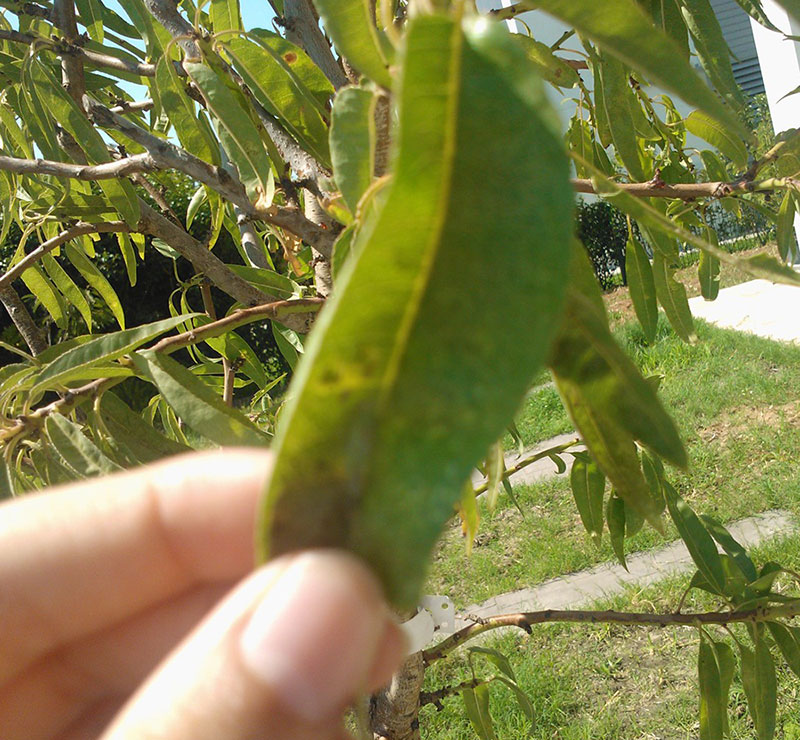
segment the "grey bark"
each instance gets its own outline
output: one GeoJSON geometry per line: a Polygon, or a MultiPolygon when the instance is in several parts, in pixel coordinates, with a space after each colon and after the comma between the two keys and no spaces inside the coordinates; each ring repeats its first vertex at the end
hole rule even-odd
{"type": "Polygon", "coordinates": [[[33,355],[36,356],[49,347],[44,335],[33,319],[19,296],[13,288],[9,286],[0,289],[0,299],[33,355]]]}
{"type": "Polygon", "coordinates": [[[320,30],[317,18],[310,0],[285,0],[284,19],[287,39],[304,50],[312,60],[323,72],[337,90],[348,84],[347,78],[335,58],[329,44],[320,30]]]}
{"type": "Polygon", "coordinates": [[[371,698],[370,703],[370,717],[371,729],[375,736],[381,740],[420,740],[419,721],[420,695],[424,678],[424,665],[421,653],[416,653],[408,658],[400,670],[396,673],[388,687],[371,698]]]}

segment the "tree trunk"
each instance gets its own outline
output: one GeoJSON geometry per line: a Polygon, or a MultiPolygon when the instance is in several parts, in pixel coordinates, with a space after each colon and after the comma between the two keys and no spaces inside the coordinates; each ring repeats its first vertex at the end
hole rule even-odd
{"type": "Polygon", "coordinates": [[[424,666],[421,653],[416,653],[408,658],[400,670],[396,673],[388,687],[370,699],[370,724],[376,740],[420,740],[419,723],[420,695],[424,678],[424,666]]]}

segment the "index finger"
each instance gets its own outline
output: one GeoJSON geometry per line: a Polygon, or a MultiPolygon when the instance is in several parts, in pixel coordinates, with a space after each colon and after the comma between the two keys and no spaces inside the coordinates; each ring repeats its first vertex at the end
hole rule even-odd
{"type": "Polygon", "coordinates": [[[269,452],[256,450],[226,450],[181,456],[140,470],[88,481],[13,500],[0,509],[0,634],[15,636],[0,647],[0,681],[6,680],[42,655],[66,643],[119,622],[200,583],[230,581],[247,573],[254,564],[253,533],[257,500],[272,466],[269,452]]]}

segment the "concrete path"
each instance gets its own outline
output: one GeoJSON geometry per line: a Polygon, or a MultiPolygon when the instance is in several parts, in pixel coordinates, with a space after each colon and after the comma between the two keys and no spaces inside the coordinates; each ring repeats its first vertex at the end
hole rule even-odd
{"type": "MultiPolygon", "coordinates": [[[[538,586],[496,596],[483,603],[467,607],[456,621],[456,630],[471,623],[465,616],[486,617],[496,615],[549,609],[575,609],[620,593],[629,586],[645,586],[676,575],[690,572],[694,566],[684,543],[678,540],[664,547],[632,555],[627,559],[628,572],[617,563],[605,563],[580,572],[552,579],[538,586]]],[[[797,531],[797,524],[789,513],[781,510],[773,510],[730,524],[729,530],[735,539],[748,549],[778,536],[787,535],[797,531]]]]}
{"type": "Polygon", "coordinates": [[[800,342],[800,287],[774,284],[766,280],[758,279],[721,290],[717,299],[712,302],[705,301],[701,296],[690,299],[689,303],[693,315],[721,327],[739,330],[774,340],[793,342],[800,342]]]}

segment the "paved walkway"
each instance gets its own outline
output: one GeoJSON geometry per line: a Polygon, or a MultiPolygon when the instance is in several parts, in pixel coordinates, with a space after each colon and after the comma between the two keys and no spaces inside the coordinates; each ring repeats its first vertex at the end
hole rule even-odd
{"type": "MultiPolygon", "coordinates": [[[[481,604],[473,605],[463,610],[463,614],[456,622],[456,630],[469,624],[462,616],[468,615],[481,617],[546,609],[575,609],[620,593],[629,586],[646,586],[666,578],[690,572],[694,566],[684,543],[679,540],[657,549],[634,554],[627,558],[628,570],[616,563],[604,563],[587,570],[553,579],[537,586],[493,597],[481,604]]],[[[798,530],[797,524],[789,513],[781,510],[772,510],[731,524],[728,529],[735,538],[748,549],[780,536],[786,536],[798,530]]]]}
{"type": "Polygon", "coordinates": [[[800,342],[800,287],[774,284],[766,280],[759,279],[723,289],[715,301],[709,302],[700,297],[691,298],[689,303],[693,315],[721,327],[739,330],[774,340],[793,342],[800,342]]]}
{"type": "MultiPolygon", "coordinates": [[[[690,571],[694,567],[683,541],[676,541],[664,547],[632,555],[627,559],[628,571],[615,563],[605,563],[587,570],[553,579],[535,587],[499,595],[464,610],[463,615],[487,616],[545,609],[562,609],[577,608],[619,593],[629,586],[645,586],[666,578],[690,571]]],[[[721,290],[716,301],[707,302],[700,296],[689,301],[693,315],[724,328],[736,329],[774,340],[800,343],[800,287],[774,284],[766,280],[755,280],[721,290]]],[[[788,535],[798,530],[797,524],[788,512],[774,510],[732,524],[729,528],[733,536],[747,549],[776,537],[788,535]]],[[[557,466],[549,459],[544,459],[522,470],[510,478],[512,484],[530,484],[557,475],[557,466]]],[[[525,451],[524,456],[571,441],[577,435],[570,433],[547,440],[525,451]]],[[[516,452],[506,454],[506,468],[512,468],[520,458],[516,452]]],[[[470,623],[461,618],[456,621],[457,629],[470,623]]],[[[573,456],[564,454],[563,458],[570,468],[573,456]]]]}

